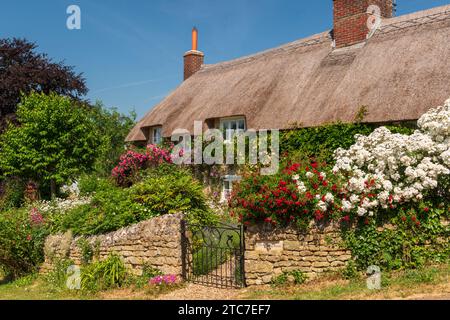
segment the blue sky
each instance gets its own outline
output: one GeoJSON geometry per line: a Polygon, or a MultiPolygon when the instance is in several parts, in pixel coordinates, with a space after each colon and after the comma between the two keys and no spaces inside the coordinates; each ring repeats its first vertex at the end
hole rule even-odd
{"type": "MultiPolygon", "coordinates": [[[[0,38],[11,37],[24,37],[37,43],[41,52],[48,53],[55,61],[64,60],[66,64],[75,66],[78,72],[83,72],[90,90],[88,98],[93,101],[100,99],[109,107],[116,107],[124,113],[134,109],[140,118],[182,82],[183,53],[190,49],[190,33],[194,24],[199,30],[199,49],[205,53],[205,63],[214,63],[239,57],[270,48],[332,28],[332,0],[305,1],[301,0],[94,0],[8,0],[3,0],[0,16],[0,38]],[[66,25],[66,9],[71,3],[81,7],[82,30],[67,30],[66,25]]],[[[399,15],[443,5],[450,4],[450,0],[397,0],[399,15]]]]}

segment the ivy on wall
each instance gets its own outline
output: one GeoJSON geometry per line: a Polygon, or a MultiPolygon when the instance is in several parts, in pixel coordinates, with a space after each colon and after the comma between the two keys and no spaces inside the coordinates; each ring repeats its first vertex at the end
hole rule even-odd
{"type": "MultiPolygon", "coordinates": [[[[328,162],[334,162],[333,157],[334,151],[339,148],[348,148],[356,142],[355,135],[368,135],[380,125],[373,124],[352,123],[335,123],[318,127],[304,128],[295,128],[281,133],[280,138],[280,150],[281,154],[300,154],[304,156],[316,156],[328,162]]],[[[386,126],[392,133],[411,134],[414,130],[415,123],[404,123],[400,124],[386,126]]]]}

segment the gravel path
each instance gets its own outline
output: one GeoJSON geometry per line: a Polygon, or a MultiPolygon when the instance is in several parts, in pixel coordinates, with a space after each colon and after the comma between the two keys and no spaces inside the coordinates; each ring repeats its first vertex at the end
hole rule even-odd
{"type": "Polygon", "coordinates": [[[169,293],[165,295],[160,296],[158,300],[234,300],[239,299],[241,295],[245,293],[247,289],[222,289],[213,287],[209,287],[195,284],[188,284],[186,287],[169,293]]]}

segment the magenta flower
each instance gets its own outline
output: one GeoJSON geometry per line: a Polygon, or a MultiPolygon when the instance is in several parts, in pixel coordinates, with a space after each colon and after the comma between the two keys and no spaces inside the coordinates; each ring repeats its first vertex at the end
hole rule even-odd
{"type": "Polygon", "coordinates": [[[163,285],[171,285],[176,283],[177,281],[177,276],[175,275],[165,275],[163,276],[157,276],[150,279],[149,282],[150,285],[158,285],[156,286],[163,285]]]}
{"type": "Polygon", "coordinates": [[[44,219],[42,215],[37,208],[32,208],[30,211],[30,218],[31,224],[36,226],[44,223],[44,219]]]}

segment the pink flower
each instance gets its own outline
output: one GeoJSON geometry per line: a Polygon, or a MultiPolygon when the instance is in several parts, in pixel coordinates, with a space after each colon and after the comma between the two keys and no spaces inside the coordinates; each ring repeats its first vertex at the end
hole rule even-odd
{"type": "Polygon", "coordinates": [[[40,225],[44,223],[44,219],[42,215],[37,208],[32,208],[30,211],[30,220],[33,226],[34,225],[40,225]]]}

